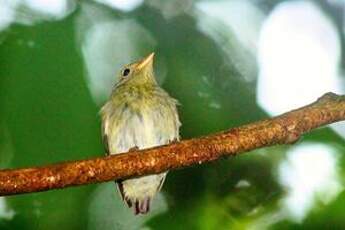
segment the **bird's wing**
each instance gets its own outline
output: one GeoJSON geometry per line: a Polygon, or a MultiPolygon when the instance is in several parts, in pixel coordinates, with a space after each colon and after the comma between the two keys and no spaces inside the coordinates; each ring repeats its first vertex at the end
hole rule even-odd
{"type": "Polygon", "coordinates": [[[108,135],[106,133],[104,121],[102,123],[102,129],[101,127],[102,131],[101,129],[102,133],[102,139],[104,147],[104,148],[106,155],[109,155],[110,154],[109,149],[108,139],[108,135]]]}

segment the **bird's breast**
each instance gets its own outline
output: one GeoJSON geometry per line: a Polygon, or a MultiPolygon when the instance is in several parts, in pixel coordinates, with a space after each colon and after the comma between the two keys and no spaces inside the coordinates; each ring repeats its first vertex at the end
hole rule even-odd
{"type": "Polygon", "coordinates": [[[107,130],[105,130],[108,137],[108,142],[110,153],[117,153],[126,152],[132,148],[136,147],[140,149],[166,144],[170,141],[178,138],[178,127],[176,124],[176,116],[173,109],[163,105],[148,106],[144,104],[141,105],[124,103],[122,106],[118,106],[109,118],[106,126],[107,130]]]}

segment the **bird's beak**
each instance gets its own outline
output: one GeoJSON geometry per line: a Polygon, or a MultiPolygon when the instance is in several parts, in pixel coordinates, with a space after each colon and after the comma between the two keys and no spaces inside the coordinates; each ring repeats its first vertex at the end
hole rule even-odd
{"type": "Polygon", "coordinates": [[[146,67],[150,66],[152,67],[153,65],[154,53],[149,54],[147,57],[144,58],[138,63],[137,68],[139,70],[145,69],[146,67]]]}

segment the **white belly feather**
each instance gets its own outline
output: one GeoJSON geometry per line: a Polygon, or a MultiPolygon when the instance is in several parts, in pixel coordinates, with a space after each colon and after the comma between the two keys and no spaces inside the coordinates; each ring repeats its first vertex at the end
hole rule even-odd
{"type": "MultiPolygon", "coordinates": [[[[180,139],[178,131],[180,124],[177,116],[175,117],[164,117],[165,113],[158,109],[146,109],[145,112],[138,113],[126,107],[127,108],[118,108],[111,114],[116,117],[109,118],[104,120],[104,132],[108,139],[108,145],[110,154],[116,154],[126,152],[133,148],[143,149],[166,144],[172,141],[180,139]]],[[[125,200],[130,203],[141,202],[148,199],[148,202],[160,188],[163,183],[167,172],[159,174],[153,175],[133,179],[129,179],[121,182],[122,186],[121,193],[125,200]]]]}

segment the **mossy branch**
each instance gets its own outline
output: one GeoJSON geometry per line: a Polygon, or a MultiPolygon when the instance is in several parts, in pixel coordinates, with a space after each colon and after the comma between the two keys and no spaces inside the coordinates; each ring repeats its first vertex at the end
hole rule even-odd
{"type": "Polygon", "coordinates": [[[345,96],[341,96],[331,93],[327,93],[312,104],[270,119],[263,120],[246,125],[203,137],[185,140],[167,145],[148,149],[132,151],[128,153],[77,161],[60,163],[39,167],[16,169],[0,170],[0,195],[11,195],[65,188],[65,187],[123,179],[157,173],[212,161],[224,156],[232,156],[255,149],[268,146],[293,143],[299,139],[301,135],[321,126],[339,121],[345,120],[345,96]]]}

